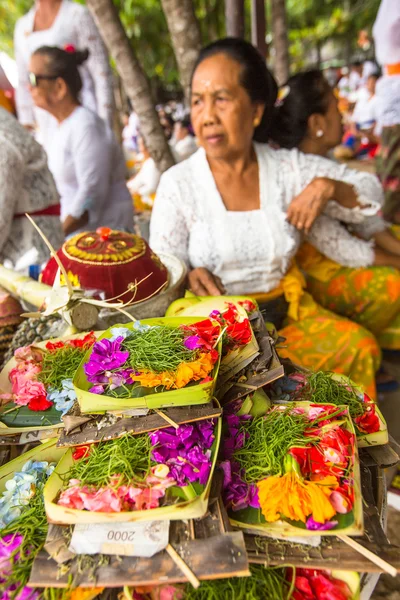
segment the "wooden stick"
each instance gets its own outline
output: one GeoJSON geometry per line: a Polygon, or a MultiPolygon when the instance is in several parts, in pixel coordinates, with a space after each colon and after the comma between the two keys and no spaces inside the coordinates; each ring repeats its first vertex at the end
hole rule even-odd
{"type": "Polygon", "coordinates": [[[166,548],[166,550],[175,563],[181,570],[185,575],[194,588],[196,589],[200,586],[200,582],[193,572],[176,551],[169,542],[166,548]]]}
{"type": "Polygon", "coordinates": [[[180,428],[179,427],[179,425],[172,419],[168,416],[162,411],[158,409],[154,409],[157,414],[166,421],[172,426],[176,429],[180,428]]]}
{"type": "Polygon", "coordinates": [[[378,566],[384,571],[389,574],[393,577],[397,577],[397,569],[386,561],[382,559],[378,556],[357,542],[352,538],[346,535],[342,534],[337,534],[338,538],[345,543],[364,556],[372,562],[378,566]]]}

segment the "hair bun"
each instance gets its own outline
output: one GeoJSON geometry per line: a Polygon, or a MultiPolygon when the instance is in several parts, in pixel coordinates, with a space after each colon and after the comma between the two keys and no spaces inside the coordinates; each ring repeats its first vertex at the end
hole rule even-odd
{"type": "Polygon", "coordinates": [[[77,67],[78,66],[82,65],[88,58],[90,53],[88,49],[87,48],[83,50],[77,50],[74,52],[74,56],[77,67]]]}

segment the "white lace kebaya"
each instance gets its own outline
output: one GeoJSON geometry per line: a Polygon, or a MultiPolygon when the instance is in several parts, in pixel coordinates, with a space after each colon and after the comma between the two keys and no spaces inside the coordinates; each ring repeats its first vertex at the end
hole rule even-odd
{"type": "Polygon", "coordinates": [[[359,206],[352,209],[344,208],[334,201],[328,202],[325,212],[315,223],[309,237],[310,242],[330,258],[346,266],[357,267],[372,264],[374,257],[373,246],[368,242],[354,238],[350,254],[348,244],[343,250],[340,237],[342,229],[338,220],[350,223],[360,223],[368,216],[375,215],[382,203],[383,197],[381,186],[375,176],[349,169],[319,156],[302,154],[297,150],[272,150],[268,145],[254,143],[259,169],[260,191],[260,209],[240,212],[227,210],[217,189],[204,149],[200,148],[192,157],[173,167],[162,176],[152,214],[150,240],[150,245],[154,251],[175,254],[191,268],[204,267],[221,278],[228,294],[240,294],[270,291],[276,287],[286,273],[302,241],[302,236],[286,219],[286,212],[292,200],[316,177],[327,177],[345,182],[353,186],[357,193],[359,206]]]}

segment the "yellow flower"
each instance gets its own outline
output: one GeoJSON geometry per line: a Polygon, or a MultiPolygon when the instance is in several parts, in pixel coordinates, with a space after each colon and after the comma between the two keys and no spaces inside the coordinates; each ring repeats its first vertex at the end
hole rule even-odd
{"type": "Polygon", "coordinates": [[[262,512],[267,522],[275,522],[283,516],[290,519],[305,522],[311,514],[313,519],[319,523],[324,523],[332,518],[336,513],[329,499],[330,494],[337,486],[337,479],[333,476],[329,476],[317,481],[301,481],[300,477],[294,472],[289,472],[282,476],[271,476],[257,483],[259,494],[259,499],[262,512]]]}
{"type": "Polygon", "coordinates": [[[149,371],[144,371],[136,375],[131,376],[132,380],[138,382],[145,387],[156,387],[160,385],[164,386],[168,390],[172,388],[177,389],[184,388],[190,381],[198,381],[207,377],[212,370],[214,365],[212,361],[210,353],[203,353],[194,361],[186,363],[181,363],[175,372],[171,372],[153,373],[149,371]]]}

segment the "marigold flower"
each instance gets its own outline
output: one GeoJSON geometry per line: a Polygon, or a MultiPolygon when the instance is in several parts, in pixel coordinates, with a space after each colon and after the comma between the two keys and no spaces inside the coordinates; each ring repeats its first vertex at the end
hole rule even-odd
{"type": "Polygon", "coordinates": [[[336,512],[331,503],[329,497],[337,486],[337,479],[333,476],[326,477],[317,482],[302,481],[296,473],[292,471],[282,476],[271,476],[257,483],[260,504],[262,512],[267,522],[274,522],[283,517],[306,523],[307,517],[311,515],[314,521],[322,524],[332,519],[336,512]]]}

